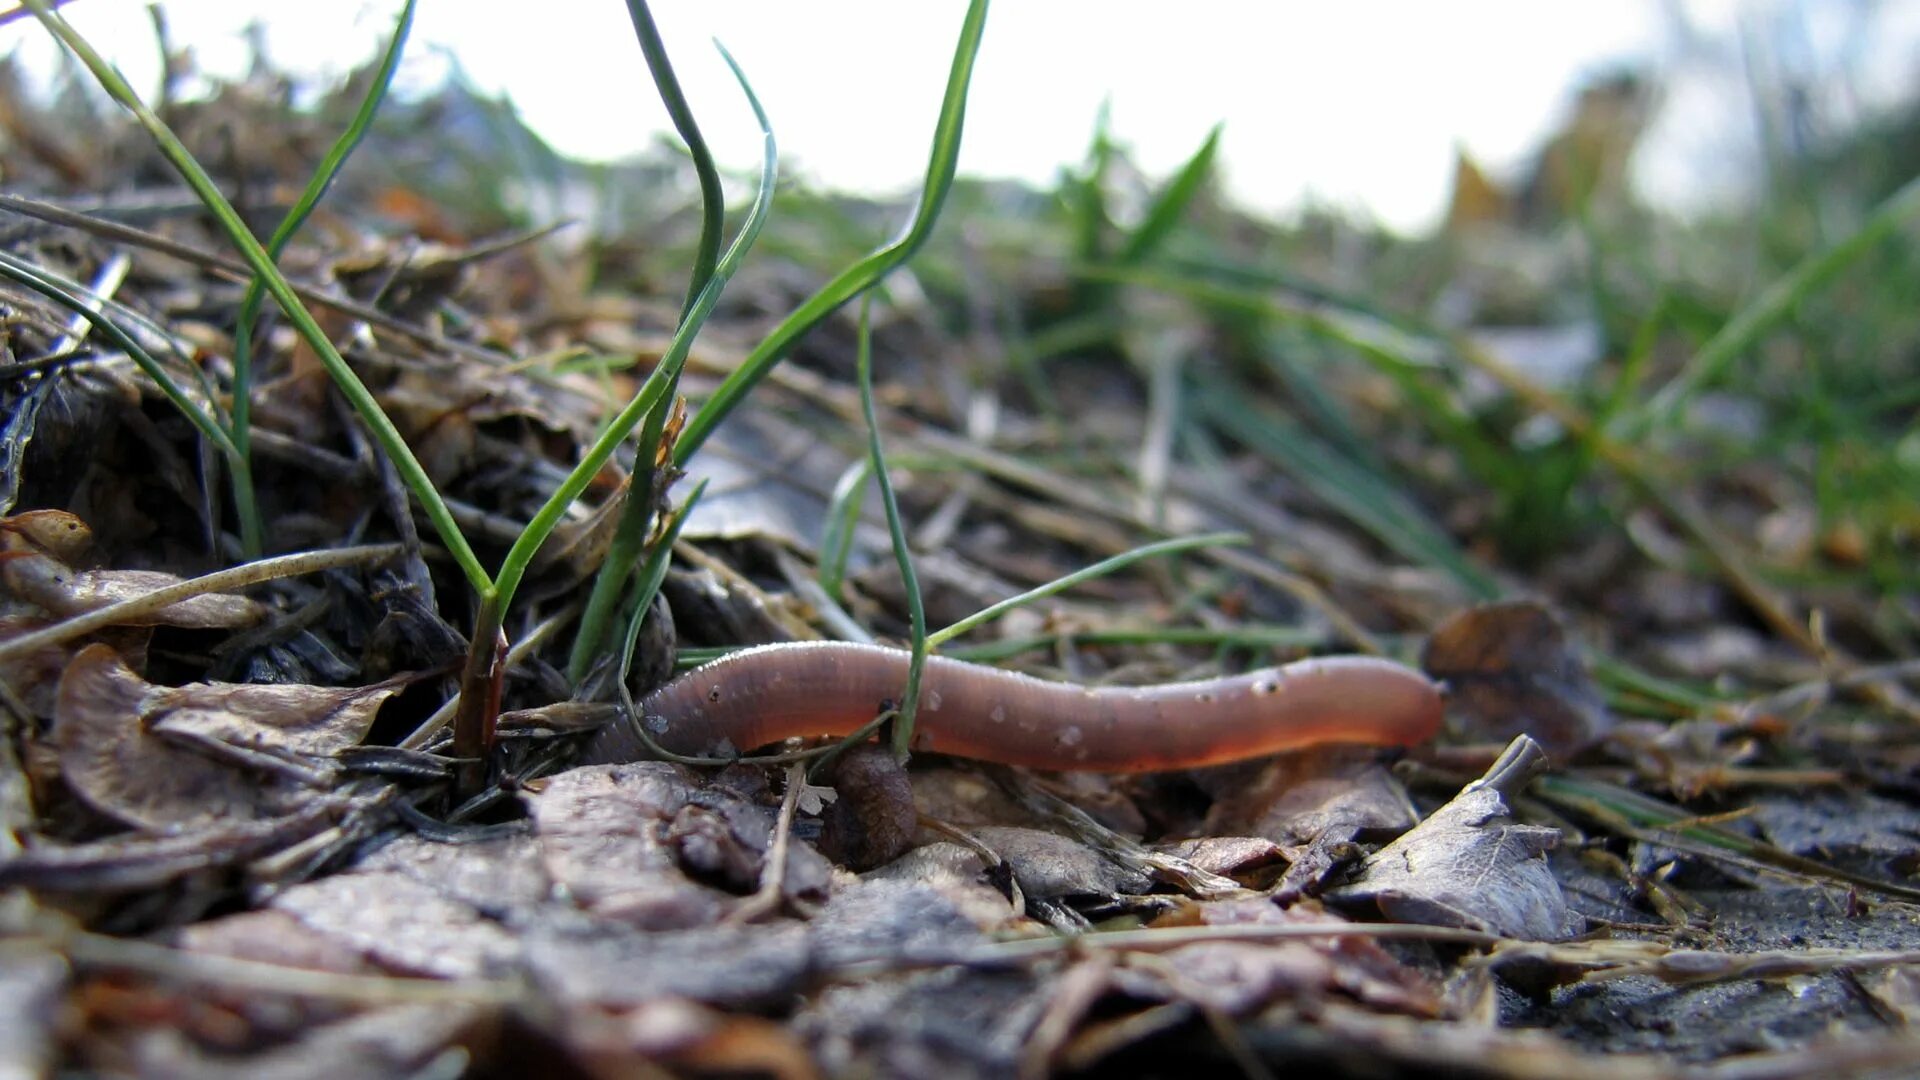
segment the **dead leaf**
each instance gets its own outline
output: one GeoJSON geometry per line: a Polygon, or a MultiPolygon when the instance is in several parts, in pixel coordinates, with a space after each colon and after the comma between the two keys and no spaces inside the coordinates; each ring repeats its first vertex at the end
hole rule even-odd
{"type": "Polygon", "coordinates": [[[1258,836],[1285,846],[1304,845],[1330,833],[1342,840],[1395,837],[1413,826],[1418,819],[1402,785],[1378,761],[1378,754],[1366,748],[1336,747],[1281,755],[1262,765],[1253,780],[1227,786],[1210,810],[1202,828],[1204,834],[1258,836]]]}
{"type": "Polygon", "coordinates": [[[1532,737],[1557,761],[1566,760],[1606,736],[1614,721],[1557,617],[1543,605],[1529,601],[1486,604],[1458,614],[1435,631],[1426,645],[1421,665],[1432,676],[1447,683],[1449,711],[1467,721],[1468,733],[1475,738],[1505,741],[1523,733],[1532,737]]]}
{"type": "Polygon", "coordinates": [[[1108,897],[1145,894],[1152,887],[1152,877],[1134,867],[1121,865],[1081,841],[1039,829],[1011,826],[982,826],[969,829],[969,833],[1009,864],[1023,893],[1030,898],[1044,900],[1071,897],[1108,897]]]}
{"type": "Polygon", "coordinates": [[[960,1080],[1016,1076],[1021,1054],[1047,1005],[1049,983],[1024,970],[968,971],[960,966],[883,978],[866,978],[829,986],[804,1004],[793,1024],[808,1039],[823,1073],[834,1076],[859,1075],[950,1078],[960,1080]]]}
{"type": "Polygon", "coordinates": [[[391,684],[349,689],[281,685],[197,684],[172,689],[145,683],[109,646],[95,644],[77,654],[61,678],[56,698],[54,737],[65,781],[88,805],[116,820],[156,830],[221,821],[246,821],[278,816],[297,804],[302,787],[332,779],[328,755],[362,740],[380,703],[395,690],[391,684]],[[236,758],[277,767],[270,777],[234,767],[236,758]]]}
{"type": "MultiPolygon", "coordinates": [[[[137,598],[186,580],[174,574],[143,570],[75,570],[50,555],[24,554],[0,563],[0,581],[16,596],[60,617],[69,617],[137,598]]],[[[166,625],[194,629],[229,629],[253,625],[265,617],[265,609],[245,596],[210,593],[187,598],[125,619],[123,625],[166,625]]]]}
{"type": "Polygon", "coordinates": [[[1187,862],[1205,872],[1246,880],[1251,873],[1287,863],[1286,851],[1270,840],[1257,837],[1223,836],[1206,836],[1161,846],[1158,850],[1187,862]]]}
{"type": "Polygon", "coordinates": [[[218,743],[255,752],[328,757],[363,741],[381,705],[400,688],[391,681],[365,687],[335,688],[306,685],[198,683],[175,689],[160,688],[147,714],[151,731],[164,737],[190,739],[201,744],[218,743]]]}
{"type": "Polygon", "coordinates": [[[294,917],[306,929],[332,942],[336,948],[364,957],[387,972],[447,979],[478,979],[517,968],[521,951],[517,936],[470,905],[452,899],[413,878],[390,871],[347,872],[291,886],[273,897],[272,908],[294,917]]]}
{"type": "Polygon", "coordinates": [[[663,931],[646,931],[607,921],[549,920],[529,929],[523,937],[527,967],[545,995],[565,1004],[628,1007],[665,998],[681,997],[733,1008],[771,1008],[787,1003],[810,972],[812,951],[807,927],[797,922],[697,927],[663,931]]]}
{"type": "Polygon", "coordinates": [[[988,941],[988,933],[1008,921],[1005,900],[983,908],[932,885],[871,875],[838,887],[825,908],[808,923],[817,964],[831,969],[866,963],[928,963],[960,960],[971,949],[988,941]]]}
{"type": "Polygon", "coordinates": [[[680,869],[676,853],[666,840],[666,826],[691,800],[699,782],[692,772],[664,762],[581,767],[553,777],[540,789],[523,796],[533,821],[547,875],[584,910],[645,929],[677,929],[710,925],[724,912],[724,894],[688,880],[680,869]]]}
{"type": "Polygon", "coordinates": [[[1373,903],[1389,920],[1443,926],[1465,927],[1527,940],[1561,940],[1578,932],[1584,920],[1568,908],[1558,883],[1544,857],[1561,839],[1556,829],[1514,823],[1503,793],[1520,790],[1546,764],[1543,750],[1529,738],[1520,735],[1482,779],[1475,781],[1421,824],[1365,861],[1354,884],[1329,892],[1328,898],[1340,903],[1373,903]]]}

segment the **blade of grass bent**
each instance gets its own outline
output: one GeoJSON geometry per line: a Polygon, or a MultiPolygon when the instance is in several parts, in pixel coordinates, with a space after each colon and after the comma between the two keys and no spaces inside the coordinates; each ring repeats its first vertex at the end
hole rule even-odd
{"type": "Polygon", "coordinates": [[[684,363],[693,340],[716,305],[721,293],[758,237],[767,216],[777,175],[777,148],[769,122],[745,75],[724,48],[720,50],[745,94],[762,129],[764,149],[760,189],[738,235],[716,265],[715,270],[651,374],[627,406],[605,428],[574,469],[535,515],[504,559],[494,588],[503,603],[511,597],[532,559],[566,511],[645,414],[663,400],[666,387],[684,363]]]}
{"type": "Polygon", "coordinates": [[[701,232],[682,310],[683,319],[689,314],[700,291],[704,288],[716,265],[724,222],[724,198],[716,165],[677,79],[664,45],[645,0],[628,0],[629,15],[657,91],[692,160],[701,192],[702,218],[701,232]]]}
{"type": "Polygon", "coordinates": [[[676,446],[675,463],[683,466],[704,443],[714,429],[785,354],[800,337],[912,256],[930,235],[954,179],[964,122],[968,89],[984,27],[988,0],[972,0],[960,33],[933,142],[928,169],[914,217],[899,238],[848,267],[799,306],[755,348],[693,416],[676,446]]]}
{"type": "MultiPolygon", "coordinates": [[[[569,654],[568,677],[576,686],[586,675],[606,636],[618,599],[645,544],[656,501],[655,482],[660,462],[658,456],[668,414],[675,407],[679,370],[670,371],[660,401],[643,416],[633,477],[608,550],[599,568],[569,654]]],[[[724,219],[724,198],[714,161],[686,100],[645,0],[628,0],[629,13],[655,86],[692,158],[700,186],[702,203],[702,227],[681,316],[688,319],[699,294],[713,277],[724,219]]]]}
{"type": "Polygon", "coordinates": [[[166,124],[137,96],[123,76],[43,0],[22,0],[49,31],[82,62],[115,101],[132,112],[163,154],[208,210],[315,354],[392,462],[474,589],[484,594],[493,584],[427,473],[375,399],[322,330],[214,182],[166,124]]]}

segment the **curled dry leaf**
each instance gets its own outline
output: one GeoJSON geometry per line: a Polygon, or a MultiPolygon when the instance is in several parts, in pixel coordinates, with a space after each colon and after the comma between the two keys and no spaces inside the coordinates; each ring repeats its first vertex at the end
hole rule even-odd
{"type": "Polygon", "coordinates": [[[1614,721],[1558,618],[1546,607],[1530,600],[1482,605],[1458,614],[1433,632],[1424,651],[1421,664],[1428,674],[1447,683],[1450,712],[1464,720],[1471,736],[1502,741],[1524,734],[1531,736],[1557,761],[1566,760],[1606,736],[1614,721]]]}
{"type": "Polygon", "coordinates": [[[314,779],[316,764],[324,776],[327,756],[362,740],[380,704],[395,691],[392,684],[343,689],[293,685],[198,684],[173,689],[146,683],[109,646],[91,645],[77,654],[62,676],[56,696],[54,738],[66,783],[90,806],[116,820],[154,830],[217,821],[249,821],[277,815],[298,801],[299,788],[288,783],[289,776],[314,779]],[[268,781],[207,754],[287,765],[268,781]]]}
{"type": "Polygon", "coordinates": [[[1330,900],[1375,904],[1386,917],[1395,921],[1470,928],[1527,940],[1561,940],[1577,932],[1583,920],[1568,908],[1559,885],[1543,856],[1559,842],[1559,830],[1515,823],[1503,793],[1521,789],[1546,764],[1543,750],[1523,735],[1515,740],[1490,770],[1425,821],[1366,860],[1353,884],[1331,892],[1330,900]]]}

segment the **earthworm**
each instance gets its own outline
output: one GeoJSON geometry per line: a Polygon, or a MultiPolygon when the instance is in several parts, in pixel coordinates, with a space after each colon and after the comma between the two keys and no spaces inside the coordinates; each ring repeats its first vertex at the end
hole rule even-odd
{"type": "MultiPolygon", "coordinates": [[[[1414,669],[1372,657],[1315,658],[1232,676],[1139,688],[1088,688],[936,656],[927,659],[914,732],[914,749],[1044,769],[1141,773],[1215,765],[1321,743],[1414,745],[1438,732],[1442,714],[1440,689],[1414,669]]],[[[910,654],[897,649],[841,641],[769,645],[745,649],[694,670],[646,696],[639,705],[640,720],[661,747],[677,754],[726,756],[797,736],[847,736],[904,693],[910,654]]],[[[617,722],[604,727],[586,749],[586,762],[634,761],[647,753],[637,733],[617,722]]]]}

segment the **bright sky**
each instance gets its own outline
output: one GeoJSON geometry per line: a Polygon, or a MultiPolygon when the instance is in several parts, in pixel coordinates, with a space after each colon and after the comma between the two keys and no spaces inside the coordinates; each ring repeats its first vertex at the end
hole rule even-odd
{"type": "MultiPolygon", "coordinates": [[[[1150,174],[1165,175],[1194,150],[1215,121],[1226,121],[1221,161],[1230,190],[1251,208],[1283,213],[1311,200],[1369,214],[1404,230],[1429,226],[1443,207],[1456,142],[1495,169],[1517,165],[1562,118],[1575,80],[1624,62],[1670,60],[1681,48],[1659,0],[1572,5],[1525,0],[1365,0],[1327,5],[1185,0],[1181,3],[1004,0],[992,9],[974,83],[961,164],[966,173],[1043,182],[1084,152],[1101,101],[1111,100],[1114,131],[1150,174]]],[[[709,42],[717,36],[733,51],[769,112],[789,170],[836,189],[894,192],[917,183],[964,6],[962,0],[655,0],[654,13],[711,145],[725,165],[754,166],[759,142],[744,102],[709,42]]],[[[623,4],[612,0],[421,0],[401,87],[429,86],[455,60],[483,91],[508,93],[530,125],[564,153],[599,160],[633,153],[669,125],[651,89],[623,4]]],[[[399,7],[390,0],[298,4],[265,0],[175,0],[165,5],[176,42],[191,43],[206,71],[238,73],[249,55],[238,30],[252,17],[265,22],[268,53],[283,69],[339,74],[373,55],[399,7]]],[[[1751,138],[1751,110],[1726,106],[1727,86],[1670,89],[1668,118],[1655,132],[1637,177],[1655,196],[1682,201],[1702,188],[1694,163],[1728,154],[1725,144],[1751,138]]],[[[79,0],[65,9],[71,21],[146,91],[157,85],[158,59],[143,0],[79,0]]],[[[1732,0],[1681,0],[1698,28],[1720,33],[1761,19],[1732,0]]],[[[42,30],[29,19],[0,29],[0,51],[20,45],[39,71],[53,54],[42,30]]],[[[1912,70],[1915,25],[1893,59],[1902,77],[1912,70]]],[[[1757,5],[1773,19],[1788,4],[1757,5]]]]}

